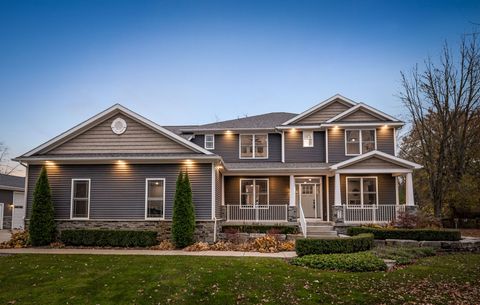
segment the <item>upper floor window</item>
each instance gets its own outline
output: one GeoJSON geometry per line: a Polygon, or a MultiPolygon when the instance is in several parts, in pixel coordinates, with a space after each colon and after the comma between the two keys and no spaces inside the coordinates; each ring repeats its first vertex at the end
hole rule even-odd
{"type": "Polygon", "coordinates": [[[240,135],[240,158],[244,159],[251,158],[268,158],[268,137],[267,133],[262,135],[240,135]]]}
{"type": "Polygon", "coordinates": [[[240,179],[240,202],[241,206],[268,205],[268,200],[269,193],[268,188],[268,179],[240,179]]]}
{"type": "Polygon", "coordinates": [[[204,145],[205,149],[213,150],[215,147],[215,139],[214,134],[206,134],[205,136],[204,145]]]}
{"type": "Polygon", "coordinates": [[[369,152],[376,149],[376,130],[374,129],[350,130],[346,129],[345,132],[345,149],[346,155],[357,155],[369,152]]]}
{"type": "Polygon", "coordinates": [[[164,218],[165,204],[165,178],[147,178],[146,182],[145,217],[147,219],[160,219],[164,218]]]}
{"type": "Polygon", "coordinates": [[[71,219],[89,219],[90,192],[90,179],[72,179],[71,200],[71,219]]]}
{"type": "Polygon", "coordinates": [[[303,147],[313,147],[314,145],[313,131],[303,131],[303,147]]]}

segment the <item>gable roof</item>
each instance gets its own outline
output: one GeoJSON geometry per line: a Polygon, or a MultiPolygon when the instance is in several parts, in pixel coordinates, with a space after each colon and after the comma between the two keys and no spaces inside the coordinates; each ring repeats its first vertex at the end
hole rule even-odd
{"type": "Polygon", "coordinates": [[[229,129],[233,130],[244,129],[273,129],[277,126],[283,123],[285,121],[297,115],[293,113],[281,112],[272,112],[269,113],[241,118],[213,123],[195,126],[195,127],[180,128],[181,131],[185,132],[189,132],[215,130],[224,130],[229,129]]]}
{"type": "Polygon", "coordinates": [[[385,120],[397,122],[401,121],[381,111],[374,108],[363,103],[358,103],[358,104],[351,108],[350,108],[334,117],[326,121],[326,123],[330,123],[334,122],[339,121],[358,111],[364,111],[370,114],[375,117],[385,120]]]}
{"type": "Polygon", "coordinates": [[[357,103],[339,94],[337,94],[316,105],[310,108],[298,115],[293,117],[286,121],[281,124],[282,125],[288,125],[292,123],[296,122],[325,107],[336,101],[340,100],[351,106],[353,106],[357,104],[357,103]]]}
{"type": "Polygon", "coordinates": [[[213,155],[213,153],[195,144],[167,129],[153,122],[142,116],[119,104],[116,104],[105,110],[85,121],[70,129],[56,137],[33,149],[21,156],[16,158],[16,160],[21,160],[26,157],[30,157],[47,149],[52,149],[64,143],[68,140],[88,130],[104,119],[116,113],[122,113],[145,126],[153,130],[175,142],[190,149],[195,152],[208,155],[213,155]]]}
{"type": "Polygon", "coordinates": [[[336,170],[347,167],[359,162],[372,158],[376,157],[385,161],[390,162],[409,169],[419,169],[423,167],[422,165],[409,161],[397,157],[380,151],[374,150],[347,160],[330,166],[330,169],[336,170]]]}
{"type": "Polygon", "coordinates": [[[4,190],[23,191],[24,191],[25,182],[25,178],[24,177],[12,176],[13,175],[0,174],[0,189],[4,190]]]}

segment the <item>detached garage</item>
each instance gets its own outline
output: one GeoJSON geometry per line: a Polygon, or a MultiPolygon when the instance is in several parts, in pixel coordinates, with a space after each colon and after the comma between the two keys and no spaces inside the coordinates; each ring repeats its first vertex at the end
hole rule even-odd
{"type": "Polygon", "coordinates": [[[0,174],[0,229],[24,229],[24,223],[25,213],[24,192],[25,178],[15,176],[0,174]]]}

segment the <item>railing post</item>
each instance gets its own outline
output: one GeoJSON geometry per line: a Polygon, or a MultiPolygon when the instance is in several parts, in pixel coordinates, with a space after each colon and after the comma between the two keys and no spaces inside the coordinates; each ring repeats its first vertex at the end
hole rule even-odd
{"type": "Polygon", "coordinates": [[[372,207],[373,215],[372,217],[373,223],[376,223],[376,208],[374,207],[372,207]]]}
{"type": "Polygon", "coordinates": [[[257,206],[254,206],[255,214],[255,219],[258,223],[259,217],[259,210],[257,206]]]}
{"type": "Polygon", "coordinates": [[[230,205],[227,205],[227,221],[231,220],[230,219],[230,205]]]}

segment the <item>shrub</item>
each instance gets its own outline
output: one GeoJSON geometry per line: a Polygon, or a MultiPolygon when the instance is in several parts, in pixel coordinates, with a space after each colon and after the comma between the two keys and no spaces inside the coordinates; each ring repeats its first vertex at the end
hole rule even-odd
{"type": "Polygon", "coordinates": [[[275,236],[271,235],[265,235],[265,236],[257,238],[253,241],[253,249],[259,252],[265,253],[269,253],[278,252],[279,241],[278,240],[275,236]]]}
{"type": "Polygon", "coordinates": [[[306,256],[294,258],[291,264],[325,270],[349,271],[356,272],[379,271],[384,271],[388,269],[384,261],[370,252],[358,252],[360,253],[338,254],[306,255],[306,256]]]}
{"type": "Polygon", "coordinates": [[[391,226],[408,229],[417,228],[441,228],[441,222],[436,218],[432,215],[420,210],[415,212],[412,212],[407,210],[399,212],[396,220],[392,221],[391,226]]]}
{"type": "Polygon", "coordinates": [[[364,251],[371,249],[373,246],[373,234],[362,234],[353,237],[345,238],[317,239],[300,239],[296,240],[296,245],[295,247],[297,255],[302,256],[312,254],[346,253],[350,253],[364,251]]]}
{"type": "Polygon", "coordinates": [[[157,232],[153,231],[139,231],[117,230],[91,230],[83,229],[81,230],[65,230],[61,231],[60,238],[65,245],[78,246],[87,246],[110,247],[150,247],[157,244],[157,232]]]}
{"type": "Polygon", "coordinates": [[[360,234],[367,233],[373,234],[375,239],[405,239],[423,241],[455,241],[461,239],[461,232],[458,230],[432,229],[400,229],[380,228],[358,227],[351,227],[347,229],[347,234],[353,236],[360,234]]]}
{"type": "Polygon", "coordinates": [[[222,227],[222,233],[228,233],[233,231],[237,232],[248,233],[269,233],[269,231],[275,234],[298,234],[299,230],[298,226],[293,226],[271,225],[230,225],[222,227]]]}
{"type": "Polygon", "coordinates": [[[428,247],[376,247],[373,251],[377,256],[383,259],[388,259],[395,260],[398,264],[403,265],[410,264],[415,260],[419,258],[427,257],[436,255],[435,249],[428,247]]]}
{"type": "Polygon", "coordinates": [[[34,246],[44,246],[49,244],[54,241],[55,235],[54,209],[51,197],[51,191],[46,170],[43,166],[41,172],[36,184],[33,196],[32,213],[29,225],[30,243],[34,246]]]}
{"type": "Polygon", "coordinates": [[[4,242],[0,244],[0,248],[23,248],[28,246],[29,244],[29,235],[28,231],[18,231],[20,232],[13,233],[11,236],[10,240],[4,242]]]}
{"type": "Polygon", "coordinates": [[[195,212],[192,197],[192,192],[188,174],[180,172],[177,179],[175,196],[173,210],[173,216],[172,233],[174,245],[178,248],[184,248],[194,243],[195,219],[195,212]]]}

